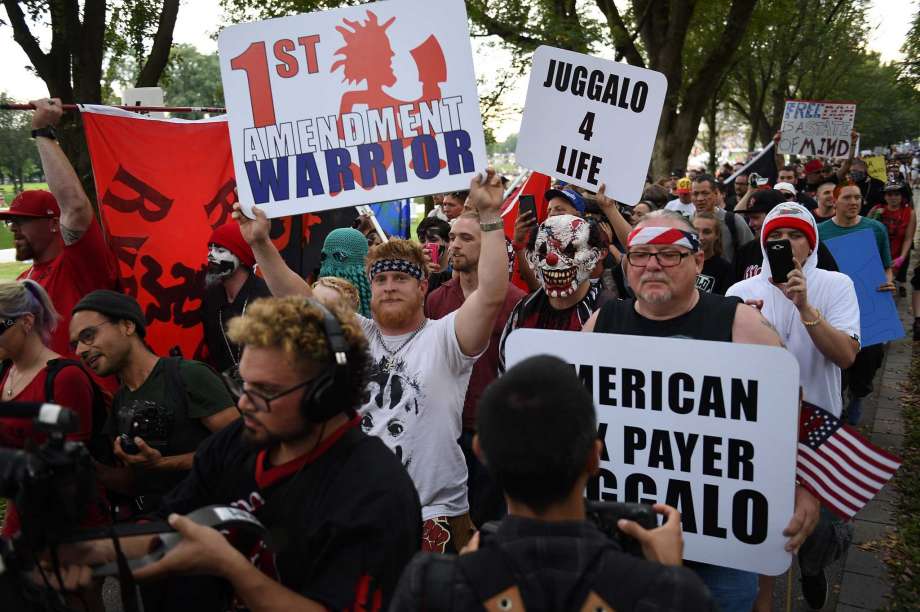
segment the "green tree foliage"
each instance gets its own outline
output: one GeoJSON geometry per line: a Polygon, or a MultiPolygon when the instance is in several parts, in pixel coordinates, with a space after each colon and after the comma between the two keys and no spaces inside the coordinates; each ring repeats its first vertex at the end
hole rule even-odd
{"type": "MultiPolygon", "coordinates": [[[[140,66],[136,86],[155,86],[167,64],[180,0],[120,0],[111,3],[101,0],[2,0],[9,20],[5,25],[12,29],[13,37],[27,55],[37,75],[46,83],[50,96],[61,98],[64,103],[99,103],[103,101],[104,61],[108,52],[109,61],[117,63],[130,54],[140,66]],[[41,47],[35,32],[50,25],[51,45],[47,51],[41,47]]],[[[62,134],[61,145],[78,172],[90,197],[94,194],[90,163],[77,113],[68,113],[59,128],[62,134]]]]}
{"type": "MultiPolygon", "coordinates": [[[[31,122],[28,114],[16,112],[0,112],[0,174],[4,180],[8,180],[12,183],[16,192],[21,191],[26,178],[41,164],[36,149],[31,139],[31,122]]],[[[4,93],[0,93],[0,103],[8,103],[13,101],[4,93]]]]}
{"type": "Polygon", "coordinates": [[[218,53],[204,55],[191,45],[174,45],[167,68],[161,80],[165,93],[166,104],[170,106],[224,106],[224,100],[218,53]]]}
{"type": "Polygon", "coordinates": [[[920,2],[917,2],[917,6],[907,38],[901,50],[905,57],[904,61],[899,65],[901,77],[912,86],[920,88],[920,2]]]}

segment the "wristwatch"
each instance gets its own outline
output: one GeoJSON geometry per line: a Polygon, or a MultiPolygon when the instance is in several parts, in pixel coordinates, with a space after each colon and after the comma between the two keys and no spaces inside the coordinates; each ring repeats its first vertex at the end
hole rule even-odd
{"type": "Polygon", "coordinates": [[[39,137],[49,138],[49,139],[57,141],[57,136],[56,132],[53,127],[49,125],[41,128],[31,130],[31,136],[34,140],[39,137]]]}

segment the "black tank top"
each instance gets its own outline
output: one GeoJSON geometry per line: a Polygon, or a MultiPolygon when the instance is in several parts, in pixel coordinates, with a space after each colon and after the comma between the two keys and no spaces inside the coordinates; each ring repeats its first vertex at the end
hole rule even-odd
{"type": "Polygon", "coordinates": [[[608,302],[600,309],[594,329],[595,332],[661,337],[680,337],[703,340],[732,342],[732,330],[737,304],[741,303],[740,298],[717,295],[699,291],[699,301],[689,312],[675,318],[661,321],[648,319],[635,312],[635,298],[625,300],[608,302]]]}

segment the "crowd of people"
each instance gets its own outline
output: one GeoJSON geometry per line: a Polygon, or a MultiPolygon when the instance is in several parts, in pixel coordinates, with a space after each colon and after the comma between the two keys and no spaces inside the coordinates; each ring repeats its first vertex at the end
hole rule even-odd
{"type": "MultiPolygon", "coordinates": [[[[716,176],[691,169],[648,183],[641,201],[628,206],[558,181],[546,194],[546,215],[522,210],[508,238],[499,212],[507,197],[505,180],[490,170],[473,179],[469,190],[437,195],[434,213],[417,227],[417,240],[383,237],[366,218],[327,234],[315,279],[291,271],[270,239],[270,222],[258,207],[250,219],[236,206],[232,220],[214,230],[202,255],[206,284],[202,306],[206,362],[153,353],[145,338],[148,322],[138,302],[119,288],[118,267],[76,174],[55,139],[61,101],[38,99],[32,121],[49,191],[24,191],[0,215],[13,233],[18,260],[33,262],[18,281],[0,284],[0,387],[4,401],[55,401],[77,412],[82,427],[70,437],[86,443],[94,458],[99,494],[84,514],[83,526],[166,518],[184,541],[162,559],[135,572],[147,610],[358,610],[579,609],[768,610],[773,579],[742,570],[682,560],[681,516],[673,507],[654,505],[663,523],[652,530],[624,520],[617,527],[640,543],[644,558],[629,555],[585,518],[584,492],[603,455],[592,397],[568,365],[550,356],[535,357],[508,368],[504,352],[510,332],[522,328],[686,338],[785,347],[799,362],[803,399],[857,425],[884,348],[861,345],[859,307],[852,279],[840,272],[824,241],[868,228],[888,279],[877,290],[903,296],[915,227],[910,171],[893,165],[881,186],[857,157],[836,168],[818,161],[776,159],[779,180],[774,184],[727,166],[716,176]],[[212,503],[252,511],[272,534],[272,542],[238,550],[224,535],[181,516],[212,503]],[[784,283],[774,279],[767,248],[783,241],[793,258],[784,283]]],[[[796,485],[794,514],[788,518],[786,549],[797,553],[806,601],[819,610],[828,595],[824,569],[847,545],[847,530],[806,488],[796,485]]],[[[99,593],[87,566],[115,560],[113,542],[99,540],[69,556],[57,571],[57,587],[99,593]]],[[[43,437],[24,419],[0,418],[0,445],[24,449],[43,437]]],[[[156,536],[137,536],[121,544],[127,557],[143,556],[156,536]]],[[[27,519],[8,504],[2,534],[13,538],[27,519]]],[[[920,314],[920,291],[913,291],[914,314],[920,314]]],[[[920,270],[912,271],[912,287],[920,290],[920,270]]]]}

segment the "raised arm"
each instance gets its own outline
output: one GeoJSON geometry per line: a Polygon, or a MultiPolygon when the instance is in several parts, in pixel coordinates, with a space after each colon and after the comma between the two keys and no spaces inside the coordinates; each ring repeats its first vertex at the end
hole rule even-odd
{"type": "Polygon", "coordinates": [[[857,142],[859,137],[859,133],[855,131],[851,131],[850,147],[849,154],[846,160],[842,163],[840,168],[836,172],[836,176],[838,180],[838,183],[842,183],[847,177],[851,167],[851,165],[855,155],[857,142]]]}
{"type": "Polygon", "coordinates": [[[242,212],[240,203],[234,204],[233,217],[239,223],[242,235],[251,247],[260,270],[273,296],[280,297],[292,295],[303,295],[312,298],[312,289],[304,279],[288,267],[281,255],[269,238],[270,222],[263,211],[256,206],[252,209],[256,219],[251,219],[242,212]]]}
{"type": "Polygon", "coordinates": [[[457,313],[455,324],[455,332],[462,352],[467,355],[477,355],[488,346],[495,320],[505,299],[508,285],[507,254],[502,224],[499,212],[503,196],[502,182],[493,170],[488,169],[484,181],[479,174],[471,182],[469,201],[478,211],[482,230],[481,247],[478,269],[478,287],[466,300],[457,313]]]}
{"type": "MultiPolygon", "coordinates": [[[[58,202],[61,213],[60,220],[61,234],[65,245],[76,243],[94,221],[93,208],[73,167],[56,140],[49,137],[38,136],[35,140],[50,191],[58,202]]],[[[36,130],[57,126],[63,114],[63,110],[60,99],[49,99],[35,100],[30,103],[36,107],[32,119],[32,128],[36,130]]]]}
{"type": "Polygon", "coordinates": [[[785,155],[778,152],[781,136],[781,131],[777,131],[774,135],[773,139],[774,147],[774,158],[776,167],[777,175],[782,170],[785,165],[785,155]]]}
{"type": "Polygon", "coordinates": [[[598,204],[610,223],[620,244],[626,245],[629,233],[632,231],[632,227],[620,212],[616,202],[605,195],[606,185],[602,182],[596,194],[598,204]]]}

